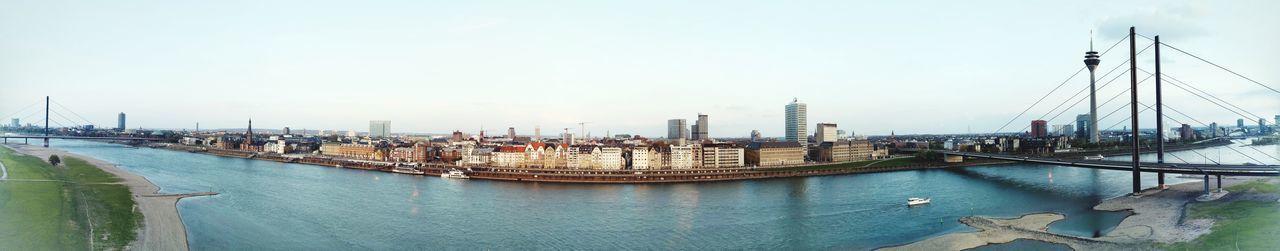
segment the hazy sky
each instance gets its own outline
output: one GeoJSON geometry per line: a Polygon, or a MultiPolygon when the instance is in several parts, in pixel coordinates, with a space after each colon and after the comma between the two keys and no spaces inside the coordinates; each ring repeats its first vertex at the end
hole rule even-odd
{"type": "MultiPolygon", "coordinates": [[[[1140,34],[1162,35],[1162,41],[1200,55],[1265,84],[1280,89],[1279,1],[873,1],[633,1],[231,1],[0,1],[0,116],[22,117],[34,110],[18,111],[46,95],[100,126],[114,127],[117,112],[129,113],[129,127],[168,128],[223,128],[242,127],[251,116],[257,128],[367,130],[369,120],[392,120],[392,132],[477,132],[482,125],[492,133],[504,133],[509,125],[526,135],[538,124],[548,136],[585,120],[596,137],[610,131],[659,137],[665,135],[667,118],[695,119],[698,112],[709,114],[712,137],[745,137],[754,128],[769,136],[782,136],[784,107],[794,96],[808,104],[810,125],[827,121],[861,134],[992,132],[1081,67],[1091,30],[1097,30],[1097,47],[1104,50],[1136,25],[1140,34]]],[[[1280,95],[1166,48],[1164,72],[1269,119],[1280,112],[1280,95]]],[[[1166,103],[1206,122],[1233,124],[1237,116],[1173,87],[1166,87],[1166,103]]],[[[1017,131],[1087,84],[1084,73],[1004,131],[1017,131]]],[[[1104,57],[1099,76],[1126,59],[1127,43],[1104,57]]],[[[1099,92],[1101,103],[1128,85],[1127,75],[1099,92]]],[[[1088,109],[1085,101],[1049,124],[1066,124],[1088,109]]],[[[1127,102],[1127,95],[1099,109],[1104,114],[1127,102]]],[[[1143,54],[1140,67],[1152,70],[1150,54],[1143,54]]],[[[1140,94],[1149,101],[1152,84],[1147,82],[1140,94]]],[[[1100,123],[1104,128],[1118,122],[1119,114],[1100,123]]],[[[1155,115],[1146,112],[1143,123],[1150,124],[1155,115]]]]}

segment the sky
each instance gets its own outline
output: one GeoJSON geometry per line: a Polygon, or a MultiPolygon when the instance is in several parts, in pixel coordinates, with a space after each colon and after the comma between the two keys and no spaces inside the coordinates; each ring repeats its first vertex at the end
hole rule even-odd
{"type": "MultiPolygon", "coordinates": [[[[128,113],[129,128],[243,128],[250,117],[257,127],[368,131],[368,120],[392,120],[392,133],[504,132],[514,126],[522,136],[538,125],[547,136],[584,123],[594,137],[608,132],[663,137],[668,119],[683,118],[692,124],[698,113],[708,114],[711,137],[747,137],[752,129],[771,137],[783,136],[784,106],[794,98],[808,104],[808,126],[824,121],[861,135],[994,132],[1078,70],[1093,33],[1094,46],[1101,51],[1125,37],[1129,26],[1269,86],[1279,89],[1280,33],[1277,1],[546,1],[0,1],[0,116],[29,118],[44,96],[100,127],[114,127],[117,112],[128,113]]],[[[1167,48],[1162,51],[1162,71],[1270,121],[1280,112],[1280,94],[1167,48]]],[[[1051,124],[1067,124],[1089,108],[1086,100],[1055,119],[1049,110],[1089,84],[1086,71],[1002,131],[1024,131],[1031,119],[1044,118],[1051,124]]],[[[1164,103],[1205,123],[1233,124],[1240,116],[1166,84],[1164,103]]],[[[1098,76],[1126,60],[1127,42],[1103,57],[1098,76]]],[[[1100,115],[1122,108],[1121,114],[1102,120],[1101,125],[1123,124],[1125,96],[1099,107],[1100,115]]],[[[1098,92],[1099,104],[1127,88],[1128,73],[1098,92]]],[[[1147,81],[1138,89],[1143,103],[1153,104],[1153,83],[1147,81]]],[[[1139,54],[1139,68],[1152,69],[1152,53],[1139,54]]],[[[1142,127],[1154,123],[1154,112],[1143,112],[1142,127]]],[[[1139,37],[1139,49],[1152,43],[1139,37]]]]}

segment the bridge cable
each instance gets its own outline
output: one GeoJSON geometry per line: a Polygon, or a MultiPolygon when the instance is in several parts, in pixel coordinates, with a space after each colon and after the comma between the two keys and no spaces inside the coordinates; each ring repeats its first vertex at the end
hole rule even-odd
{"type": "Polygon", "coordinates": [[[68,118],[62,114],[57,111],[58,110],[53,110],[51,109],[52,114],[57,115],[57,117],[63,119],[64,122],[69,122],[73,127],[77,124],[76,123],[75,121],[68,118]]]}
{"type": "MultiPolygon", "coordinates": [[[[1240,116],[1245,117],[1251,117],[1248,115],[1243,114],[1238,111],[1234,110],[1198,93],[1192,91],[1174,82],[1169,82],[1169,84],[1182,90],[1188,93],[1192,94],[1213,104],[1217,106],[1233,113],[1240,116]]],[[[1145,72],[1150,73],[1144,69],[1138,68],[1141,71],[1145,72]]]]}
{"type": "MultiPolygon", "coordinates": [[[[1197,122],[1206,127],[1210,127],[1209,125],[1197,120],[1193,117],[1189,116],[1182,112],[1178,110],[1167,105],[1162,108],[1168,109],[1197,122]]],[[[1226,148],[1242,155],[1260,164],[1264,164],[1263,162],[1249,155],[1230,147],[1226,147],[1226,148]]],[[[1257,151],[1267,157],[1280,161],[1280,158],[1264,153],[1252,146],[1248,146],[1248,147],[1257,151]]],[[[1186,124],[1166,114],[1165,117],[1179,124],[1186,124]]],[[[1146,106],[1147,105],[1139,102],[1139,104],[1146,106]]],[[[1159,130],[1164,130],[1162,129],[1156,129],[1159,130]]],[[[1151,106],[1147,106],[1149,108],[1151,106]]]]}
{"type": "MultiPolygon", "coordinates": [[[[1043,116],[1037,119],[1043,120],[1049,114],[1051,114],[1063,105],[1072,100],[1077,96],[1090,88],[1086,86],[1079,91],[1074,95],[1056,106],[1043,116]]],[[[1088,98],[1088,95],[1078,100],[1070,106],[1065,107],[1051,118],[1047,121],[1053,121],[1071,108],[1076,106],[1088,98]]],[[[1125,73],[1130,70],[1126,69],[1100,87],[1098,87],[1099,90],[1109,85],[1113,82],[1121,77],[1125,73]]],[[[1102,76],[1101,78],[1105,78],[1125,63],[1129,62],[1129,60],[1125,60],[1110,71],[1102,76]]],[[[1154,45],[1150,45],[1136,53],[1140,54],[1143,53],[1152,47],[1154,45]]],[[[1029,124],[1020,131],[1026,131],[1030,126],[1029,124]]]]}
{"type": "MultiPolygon", "coordinates": [[[[1000,133],[1002,130],[1022,116],[1040,103],[1045,99],[1082,72],[1088,68],[1086,67],[1081,67],[1080,69],[1065,80],[1036,101],[1030,106],[1025,109],[994,132],[992,133],[995,134],[1000,133]]],[[[1120,39],[1106,50],[1102,52],[1100,56],[1105,54],[1130,37],[1127,35],[1120,39]]]]}
{"type": "Polygon", "coordinates": [[[1174,81],[1188,88],[1190,88],[1208,96],[1248,114],[1253,116],[1255,118],[1264,118],[1257,115],[1216,96],[1209,93],[1200,89],[1195,87],[1188,83],[1175,78],[1165,73],[1160,73],[1163,77],[1174,81]]]}
{"type": "Polygon", "coordinates": [[[63,109],[64,110],[71,113],[85,122],[90,125],[94,125],[96,124],[80,115],[73,110],[70,109],[61,104],[55,100],[49,100],[53,103],[57,105],[63,109]]]}
{"type": "MultiPolygon", "coordinates": [[[[1163,42],[1160,43],[1160,44],[1192,57],[1221,69],[1242,78],[1262,87],[1263,87],[1279,94],[1280,94],[1280,90],[1261,83],[1257,81],[1242,75],[1222,66],[1207,60],[1203,58],[1176,47],[1163,42]]],[[[1137,35],[1154,41],[1155,40],[1144,35],[1139,34],[1137,35]]]]}
{"type": "Polygon", "coordinates": [[[30,104],[21,109],[17,110],[10,114],[5,116],[7,119],[7,117],[11,117],[25,111],[33,106],[34,106],[39,103],[38,101],[30,104]]]}

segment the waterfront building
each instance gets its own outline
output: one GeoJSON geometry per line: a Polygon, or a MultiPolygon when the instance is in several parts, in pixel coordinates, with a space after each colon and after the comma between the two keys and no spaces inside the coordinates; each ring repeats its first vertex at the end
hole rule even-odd
{"type": "Polygon", "coordinates": [[[1043,120],[1032,120],[1030,130],[1030,137],[1035,138],[1039,138],[1048,136],[1047,131],[1047,122],[1043,120]]]}
{"type": "Polygon", "coordinates": [[[669,145],[669,169],[692,169],[694,166],[694,145],[669,145]]]}
{"type": "Polygon", "coordinates": [[[502,167],[522,167],[525,161],[526,149],[525,147],[513,146],[501,146],[494,150],[491,155],[490,161],[493,166],[502,167]]]}
{"type": "Polygon", "coordinates": [[[126,128],[126,114],[122,112],[118,114],[118,124],[117,131],[124,131],[126,128]]]}
{"type": "Polygon", "coordinates": [[[746,149],[745,154],[746,164],[749,165],[763,167],[773,167],[804,164],[806,151],[804,146],[797,142],[752,142],[746,149]]]}
{"type": "Polygon", "coordinates": [[[383,157],[374,145],[368,144],[352,144],[326,143],[321,145],[320,150],[322,155],[361,160],[383,160],[383,157]]]}
{"type": "Polygon", "coordinates": [[[807,107],[805,103],[798,102],[798,97],[785,107],[785,141],[792,142],[797,142],[803,145],[807,145],[807,139],[808,135],[807,130],[807,107]]]}
{"type": "Polygon", "coordinates": [[[390,127],[391,121],[387,120],[369,120],[369,137],[374,138],[385,138],[390,136],[390,127]]]}
{"type": "Polygon", "coordinates": [[[644,170],[649,169],[650,160],[651,152],[652,148],[646,147],[636,147],[631,149],[631,157],[630,161],[631,165],[631,169],[640,170],[644,170]]]}
{"type": "Polygon", "coordinates": [[[625,161],[623,157],[623,150],[619,147],[597,147],[598,154],[596,154],[596,162],[599,169],[614,170],[619,170],[625,165],[625,161]]]}
{"type": "Polygon", "coordinates": [[[701,156],[702,168],[732,168],[741,167],[745,165],[744,149],[736,147],[730,144],[706,144],[701,147],[701,156]]]}
{"type": "MultiPolygon", "coordinates": [[[[826,142],[820,143],[810,151],[810,158],[816,161],[827,162],[846,162],[861,161],[877,159],[887,156],[887,148],[884,148],[884,153],[878,153],[874,147],[869,141],[861,140],[842,140],[834,142],[826,142]]],[[[944,148],[949,147],[953,150],[961,150],[974,143],[967,140],[960,142],[955,142],[949,139],[944,145],[944,148]]]]}
{"type": "Polygon", "coordinates": [[[831,123],[819,123],[816,125],[814,137],[815,139],[815,144],[820,144],[824,142],[834,142],[838,139],[837,132],[837,124],[831,123]]]}
{"type": "Polygon", "coordinates": [[[263,151],[262,146],[257,143],[254,136],[252,129],[252,121],[251,118],[248,122],[248,126],[243,140],[239,149],[243,151],[259,152],[263,151]]]}
{"type": "Polygon", "coordinates": [[[686,128],[686,119],[669,119],[668,122],[668,128],[667,139],[687,139],[689,134],[686,128]]]}
{"type": "Polygon", "coordinates": [[[389,159],[395,162],[414,162],[414,152],[413,148],[409,147],[397,147],[390,150],[389,159]]]}
{"type": "Polygon", "coordinates": [[[577,146],[568,146],[566,152],[566,167],[572,169],[578,169],[582,167],[580,165],[581,161],[581,147],[577,146]]]}

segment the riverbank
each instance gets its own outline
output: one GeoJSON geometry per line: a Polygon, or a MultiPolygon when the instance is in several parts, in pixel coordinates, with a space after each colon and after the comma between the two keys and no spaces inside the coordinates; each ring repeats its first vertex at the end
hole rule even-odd
{"type": "Polygon", "coordinates": [[[159,188],[144,177],[123,170],[113,164],[93,158],[71,153],[61,150],[32,145],[11,144],[6,147],[20,153],[46,159],[51,155],[67,156],[81,159],[98,168],[119,178],[119,184],[125,185],[132,194],[138,210],[143,216],[143,224],[137,232],[137,237],[134,242],[128,245],[128,249],[137,250],[188,250],[187,242],[186,229],[176,208],[177,200],[193,195],[174,195],[158,194],[159,188]]]}
{"type": "Polygon", "coordinates": [[[908,250],[962,250],[980,247],[990,244],[1008,243],[1016,240],[1023,239],[1053,243],[1064,244],[1076,250],[1120,250],[1126,248],[1124,244],[1051,233],[1047,231],[1049,225],[1066,217],[1057,213],[1037,213],[1022,216],[1018,218],[1004,219],[969,216],[961,218],[960,222],[975,229],[977,231],[952,233],[900,246],[888,247],[880,249],[889,251],[908,250]]]}
{"type": "MultiPolygon", "coordinates": [[[[525,182],[622,184],[673,183],[726,181],[852,174],[964,167],[1014,163],[1010,161],[992,160],[970,160],[960,163],[951,163],[916,161],[909,157],[902,158],[839,163],[819,163],[782,167],[755,167],[700,169],[625,170],[566,169],[528,168],[481,166],[458,166],[439,163],[430,163],[416,168],[424,174],[400,174],[438,176],[452,169],[464,170],[470,178],[476,179],[525,182]]],[[[319,156],[285,156],[268,153],[258,153],[234,150],[217,149],[161,143],[152,145],[153,148],[226,157],[261,160],[373,171],[394,172],[394,166],[365,161],[361,161],[319,156]]]]}

